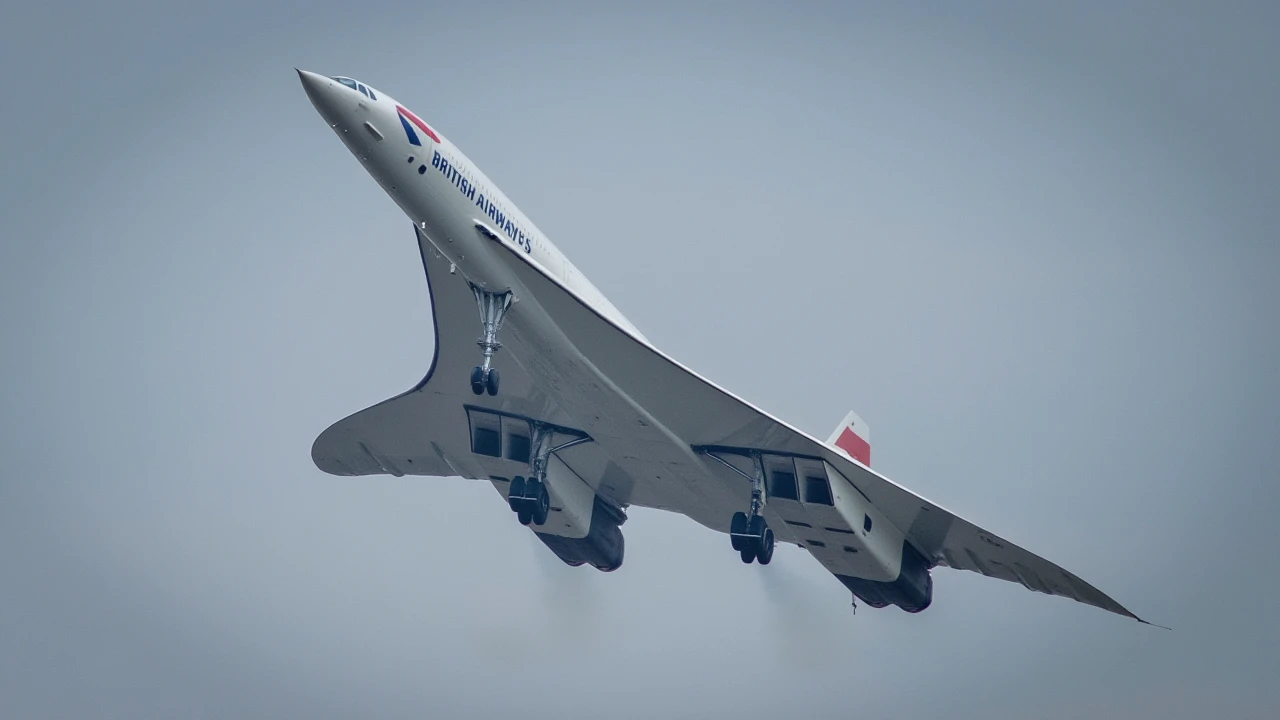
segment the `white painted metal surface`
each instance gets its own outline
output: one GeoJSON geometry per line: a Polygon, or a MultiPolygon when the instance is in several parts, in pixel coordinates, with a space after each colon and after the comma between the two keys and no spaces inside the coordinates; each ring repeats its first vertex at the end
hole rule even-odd
{"type": "Polygon", "coordinates": [[[376,102],[332,79],[299,72],[314,105],[356,157],[412,220],[430,288],[435,331],[435,358],[417,387],[336,423],[318,437],[311,452],[318,468],[336,475],[393,474],[486,479],[504,494],[510,478],[527,472],[527,463],[473,453],[466,408],[479,407],[580,429],[592,439],[557,454],[554,502],[561,510],[555,534],[580,538],[590,524],[590,492],[621,508],[636,505],[679,512],[712,529],[727,533],[733,513],[745,509],[751,486],[744,477],[696,450],[704,446],[750,448],[795,458],[796,473],[823,473],[830,483],[832,505],[773,497],[762,512],[779,541],[802,545],[835,575],[885,582],[897,579],[906,541],[932,565],[970,570],[1138,619],[1114,600],[1073,574],[903,488],[835,445],[842,431],[851,430],[869,442],[867,424],[851,412],[827,443],[817,440],[703,378],[654,347],[454,145],[381,91],[376,102]],[[503,325],[495,365],[502,370],[501,392],[495,397],[473,395],[466,376],[479,357],[475,342],[481,326],[469,283],[494,291],[511,290],[517,298],[503,325]]]}

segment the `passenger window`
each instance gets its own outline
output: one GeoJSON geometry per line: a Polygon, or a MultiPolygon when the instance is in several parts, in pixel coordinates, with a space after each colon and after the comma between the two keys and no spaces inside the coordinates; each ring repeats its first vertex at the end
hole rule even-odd
{"type": "Polygon", "coordinates": [[[829,486],[825,477],[809,476],[805,478],[805,502],[813,504],[818,504],[832,506],[833,502],[829,486]]]}
{"type": "Polygon", "coordinates": [[[864,515],[864,522],[863,524],[864,532],[870,532],[872,525],[872,520],[868,515],[864,515]]]}
{"type": "Polygon", "coordinates": [[[793,473],[781,471],[774,471],[770,476],[769,490],[769,497],[793,500],[799,500],[797,489],[796,478],[793,473]]]}

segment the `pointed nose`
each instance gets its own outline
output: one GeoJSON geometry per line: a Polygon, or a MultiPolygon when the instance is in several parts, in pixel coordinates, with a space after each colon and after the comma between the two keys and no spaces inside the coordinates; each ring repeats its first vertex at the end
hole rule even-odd
{"type": "Polygon", "coordinates": [[[323,76],[318,76],[314,73],[308,73],[307,70],[300,70],[293,68],[298,74],[298,78],[302,83],[302,90],[307,91],[307,97],[310,97],[312,106],[318,103],[324,95],[325,90],[328,90],[333,81],[323,76]]]}
{"type": "Polygon", "coordinates": [[[315,108],[330,123],[336,122],[339,108],[339,89],[333,79],[314,73],[295,68],[305,92],[315,108]]]}

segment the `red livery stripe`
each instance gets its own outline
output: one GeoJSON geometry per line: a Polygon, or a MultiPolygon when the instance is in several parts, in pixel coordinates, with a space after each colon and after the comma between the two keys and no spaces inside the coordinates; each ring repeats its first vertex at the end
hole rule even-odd
{"type": "Polygon", "coordinates": [[[870,467],[870,446],[866,441],[854,433],[851,429],[846,427],[834,445],[844,450],[852,457],[868,467],[870,467]]]}
{"type": "Polygon", "coordinates": [[[420,130],[430,137],[438,144],[441,142],[440,139],[433,130],[428,127],[423,121],[410,111],[402,106],[397,105],[397,110],[420,130]]]}

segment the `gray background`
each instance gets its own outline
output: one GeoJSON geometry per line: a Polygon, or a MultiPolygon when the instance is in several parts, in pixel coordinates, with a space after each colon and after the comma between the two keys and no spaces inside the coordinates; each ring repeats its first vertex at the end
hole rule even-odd
{"type": "Polygon", "coordinates": [[[0,717],[530,716],[734,717],[1272,717],[1279,706],[1276,604],[1277,254],[1280,98],[1274,3],[1012,5],[643,5],[644,10],[581,6],[337,3],[263,9],[255,3],[72,5],[6,2],[1,16],[0,221],[0,717]],[[293,66],[363,79],[401,100],[458,143],[655,343],[724,386],[823,438],[851,406],[873,425],[874,465],[907,486],[1073,570],[1172,633],[970,574],[938,570],[934,606],[922,615],[848,608],[848,592],[803,551],[785,547],[769,568],[741,565],[723,538],[670,513],[632,511],[625,568],[612,575],[565,567],[513,520],[488,485],[458,480],[326,477],[310,464],[309,444],[330,422],[414,385],[431,357],[428,295],[409,224],[313,112],[293,66]]]}

